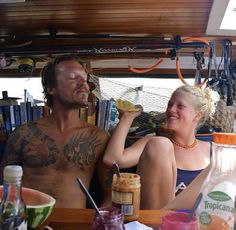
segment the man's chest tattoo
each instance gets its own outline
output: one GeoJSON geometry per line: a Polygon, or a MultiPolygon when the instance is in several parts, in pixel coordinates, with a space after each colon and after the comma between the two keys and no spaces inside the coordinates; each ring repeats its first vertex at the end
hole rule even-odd
{"type": "Polygon", "coordinates": [[[72,136],[68,142],[64,147],[64,154],[67,159],[77,164],[81,167],[83,168],[85,165],[89,165],[94,161],[95,157],[96,148],[102,144],[102,142],[99,138],[98,134],[96,130],[94,130],[90,132],[86,132],[72,136]]]}
{"type": "Polygon", "coordinates": [[[23,160],[24,164],[30,167],[42,167],[47,166],[53,164],[63,165],[65,168],[67,163],[71,162],[79,166],[81,170],[85,170],[85,167],[90,165],[95,162],[98,151],[99,146],[104,144],[100,137],[97,129],[86,129],[82,132],[78,132],[72,136],[67,140],[65,139],[66,144],[61,143],[57,146],[58,140],[57,142],[51,137],[45,133],[38,127],[37,123],[30,123],[27,129],[21,130],[17,133],[11,138],[11,143],[8,148],[9,149],[8,160],[20,162],[23,160]],[[14,143],[18,142],[19,144],[20,154],[14,153],[10,150],[13,149],[14,143]]]}
{"type": "Polygon", "coordinates": [[[35,123],[31,124],[30,125],[30,131],[21,141],[21,149],[23,149],[24,159],[25,163],[29,166],[34,167],[38,167],[47,166],[51,164],[56,162],[59,152],[59,150],[56,145],[53,139],[51,138],[40,130],[35,123]]]}

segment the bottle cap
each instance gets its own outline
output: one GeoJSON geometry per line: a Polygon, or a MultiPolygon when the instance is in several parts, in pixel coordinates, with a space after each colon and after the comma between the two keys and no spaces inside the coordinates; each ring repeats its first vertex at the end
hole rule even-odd
{"type": "Polygon", "coordinates": [[[23,171],[21,166],[17,165],[7,165],[9,166],[5,166],[4,171],[4,179],[10,178],[14,179],[12,178],[21,178],[23,175],[23,171]]]}
{"type": "Polygon", "coordinates": [[[214,143],[219,144],[235,145],[236,145],[236,137],[235,133],[224,133],[214,132],[213,135],[213,139],[214,143]]]}

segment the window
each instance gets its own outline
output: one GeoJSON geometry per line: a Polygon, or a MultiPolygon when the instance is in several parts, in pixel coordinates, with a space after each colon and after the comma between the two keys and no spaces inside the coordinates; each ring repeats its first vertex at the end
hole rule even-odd
{"type": "Polygon", "coordinates": [[[17,97],[22,98],[18,100],[19,102],[24,100],[24,89],[26,89],[28,93],[30,93],[33,97],[33,98],[38,100],[43,101],[43,96],[42,92],[41,79],[39,78],[2,78],[1,76],[0,81],[0,91],[8,91],[8,97],[17,97]]]}
{"type": "MultiPolygon", "coordinates": [[[[100,91],[100,99],[121,98],[129,100],[136,104],[141,104],[146,112],[153,111],[164,112],[169,98],[174,89],[179,86],[183,84],[179,79],[149,78],[117,78],[99,77],[100,91]]],[[[40,78],[0,78],[0,91],[8,91],[8,97],[20,97],[19,102],[24,100],[24,89],[26,89],[28,93],[32,95],[34,99],[42,101],[44,100],[42,91],[41,80],[40,78]]],[[[185,80],[190,83],[194,81],[191,79],[185,80]]]]}

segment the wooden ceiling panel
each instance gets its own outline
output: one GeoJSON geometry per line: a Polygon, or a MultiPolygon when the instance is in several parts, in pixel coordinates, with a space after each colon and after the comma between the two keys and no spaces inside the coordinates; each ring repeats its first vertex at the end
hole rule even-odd
{"type": "Polygon", "coordinates": [[[91,33],[126,33],[130,31],[132,33],[140,33],[154,35],[161,35],[166,33],[166,29],[172,32],[172,28],[183,30],[186,28],[187,34],[190,27],[192,31],[200,29],[205,30],[208,17],[212,2],[212,0],[204,0],[200,1],[188,0],[161,0],[157,1],[143,0],[116,1],[102,0],[94,2],[85,0],[81,1],[43,0],[27,0],[23,3],[9,4],[2,4],[0,10],[2,17],[2,22],[0,26],[0,33],[3,34],[7,32],[14,35],[15,31],[20,32],[19,27],[26,26],[26,28],[22,28],[22,34],[41,33],[43,29],[47,32],[49,25],[55,26],[59,32],[63,32],[67,28],[73,30],[72,33],[89,33],[91,28],[91,33]],[[162,29],[164,29],[162,34],[162,29]]]}
{"type": "MultiPolygon", "coordinates": [[[[183,37],[199,36],[219,44],[225,39],[230,39],[236,44],[236,37],[216,36],[207,36],[205,32],[213,0],[111,0],[98,0],[94,1],[84,0],[26,0],[25,2],[12,4],[0,4],[0,13],[1,17],[0,32],[0,53],[7,51],[9,47],[22,47],[26,49],[29,47],[33,49],[48,48],[55,46],[75,46],[74,51],[83,46],[109,45],[154,44],[159,42],[163,42],[163,37],[169,37],[173,39],[177,34],[183,37]]],[[[158,53],[148,53],[143,52],[135,53],[129,53],[108,55],[108,53],[84,56],[85,59],[112,58],[120,57],[129,58],[150,57],[158,53]]],[[[222,53],[219,48],[216,53],[222,53]]],[[[47,56],[50,52],[44,54],[47,56]]]]}

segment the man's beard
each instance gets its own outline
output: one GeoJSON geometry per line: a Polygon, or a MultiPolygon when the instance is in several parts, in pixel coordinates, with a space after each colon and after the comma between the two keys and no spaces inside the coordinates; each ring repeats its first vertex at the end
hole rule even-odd
{"type": "Polygon", "coordinates": [[[84,103],[86,102],[80,102],[82,101],[78,102],[70,102],[64,105],[69,109],[77,109],[82,107],[86,107],[88,104],[88,102],[84,103]]]}
{"type": "Polygon", "coordinates": [[[60,97],[58,97],[58,101],[60,101],[61,105],[62,103],[64,107],[68,109],[77,109],[82,107],[86,107],[88,105],[88,101],[84,100],[78,101],[69,101],[60,97]]]}

